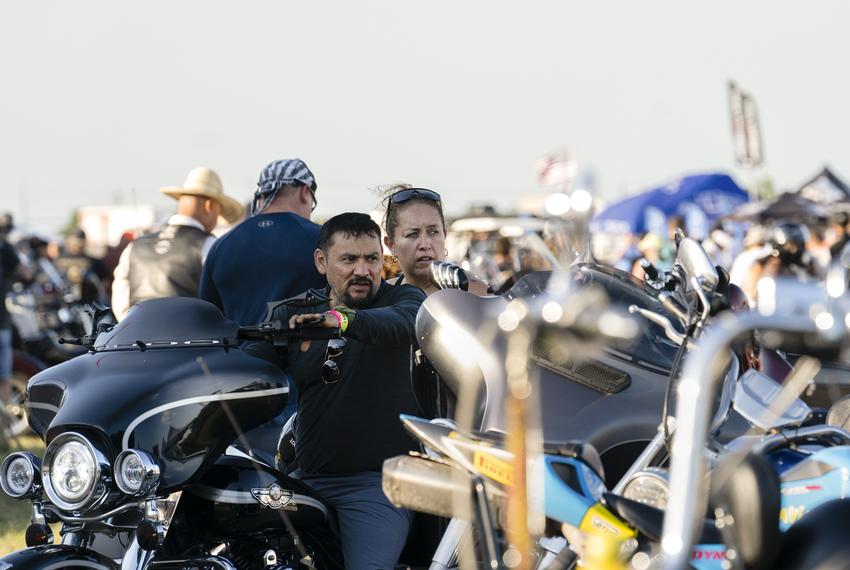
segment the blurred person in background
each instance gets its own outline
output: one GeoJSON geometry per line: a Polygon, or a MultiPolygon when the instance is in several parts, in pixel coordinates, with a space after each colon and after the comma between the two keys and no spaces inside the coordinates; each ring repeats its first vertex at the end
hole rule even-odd
{"type": "Polygon", "coordinates": [[[662,242],[659,251],[659,260],[656,266],[660,269],[671,269],[677,253],[676,235],[680,230],[687,237],[686,225],[684,217],[676,215],[669,217],[667,224],[667,236],[662,242]]]}
{"type": "Polygon", "coordinates": [[[8,213],[2,213],[0,217],[0,402],[4,403],[8,402],[11,395],[11,382],[13,361],[12,342],[12,332],[10,316],[6,307],[5,298],[12,281],[19,272],[20,264],[19,256],[7,239],[14,226],[13,217],[8,213]]]}
{"type": "Polygon", "coordinates": [[[640,264],[641,259],[645,259],[651,263],[657,268],[661,260],[661,252],[663,245],[663,240],[657,233],[647,232],[637,245],[637,249],[640,255],[632,264],[630,273],[642,281],[645,276],[645,272],[643,268],[640,264]]]}
{"type": "Polygon", "coordinates": [[[516,263],[513,246],[509,238],[505,237],[499,237],[495,240],[493,254],[493,261],[498,271],[498,278],[499,282],[504,283],[511,279],[518,270],[516,263]]]}
{"type": "Polygon", "coordinates": [[[834,233],[833,242],[830,247],[831,260],[838,260],[843,249],[850,241],[850,215],[846,212],[837,212],[831,217],[832,229],[834,233]]]}
{"type": "Polygon", "coordinates": [[[722,227],[718,222],[710,232],[708,237],[702,243],[703,247],[710,257],[715,265],[718,265],[728,270],[734,262],[733,253],[735,249],[735,240],[733,236],[722,227]]]}
{"type": "Polygon", "coordinates": [[[752,306],[754,298],[755,283],[750,283],[751,275],[755,275],[756,270],[754,268],[761,260],[770,255],[773,249],[768,243],[770,235],[768,229],[760,225],[753,225],[747,231],[743,241],[744,250],[736,256],[730,269],[730,282],[739,286],[747,293],[749,302],[752,306]]]}
{"type": "Polygon", "coordinates": [[[234,223],[242,217],[243,210],[239,202],[226,195],[219,176],[209,168],[200,167],[190,171],[182,187],[161,188],[163,193],[177,200],[177,213],[169,218],[166,226],[160,231],[144,235],[129,244],[122,253],[114,274],[112,290],[112,309],[117,319],[123,319],[133,304],[150,299],[175,296],[198,297],[203,262],[216,239],[211,233],[221,215],[228,223],[234,223]]]}
{"type": "Polygon", "coordinates": [[[89,255],[86,250],[87,246],[87,236],[81,228],[75,228],[65,240],[63,249],[59,256],[54,262],[56,268],[64,278],[67,284],[74,292],[75,297],[80,303],[88,304],[99,302],[106,303],[107,295],[103,286],[103,280],[107,275],[105,267],[101,260],[89,255]]]}
{"type": "Polygon", "coordinates": [[[119,262],[121,255],[128,245],[133,241],[135,234],[131,231],[126,231],[122,233],[118,244],[114,246],[109,246],[102,260],[106,272],[106,276],[103,280],[104,289],[108,292],[111,292],[114,272],[119,262]]]}
{"type": "Polygon", "coordinates": [[[817,270],[806,248],[809,238],[809,233],[805,225],[787,220],[778,220],[769,231],[769,237],[765,245],[769,248],[768,254],[756,260],[752,265],[742,287],[752,302],[757,302],[757,289],[758,281],[764,277],[789,277],[804,282],[812,281],[818,278],[817,270]]]}
{"type": "Polygon", "coordinates": [[[810,257],[812,266],[816,275],[820,277],[824,277],[832,259],[831,250],[832,240],[827,236],[828,228],[823,226],[815,226],[808,228],[809,238],[806,244],[806,251],[810,257]]]}
{"type": "MultiPolygon", "coordinates": [[[[403,283],[419,287],[427,296],[441,289],[431,281],[431,263],[444,261],[448,253],[446,249],[446,229],[441,196],[437,192],[423,188],[415,188],[407,184],[397,184],[386,190],[384,224],[385,244],[397,260],[401,270],[399,277],[389,280],[390,285],[403,283]]],[[[470,279],[463,273],[466,283],[464,288],[478,295],[488,294],[486,284],[476,279],[470,279]]]]}
{"type": "Polygon", "coordinates": [[[628,273],[631,273],[633,267],[640,257],[640,253],[638,247],[641,237],[632,233],[627,233],[622,235],[624,245],[620,259],[614,263],[614,267],[628,273]]]}

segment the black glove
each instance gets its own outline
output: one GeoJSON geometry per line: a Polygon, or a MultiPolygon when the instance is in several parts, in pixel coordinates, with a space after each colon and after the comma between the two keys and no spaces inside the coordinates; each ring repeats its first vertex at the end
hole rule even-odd
{"type": "Polygon", "coordinates": [[[432,262],[430,269],[430,278],[432,283],[440,289],[446,289],[450,288],[459,289],[466,291],[468,290],[469,282],[468,278],[464,270],[456,265],[448,262],[432,262]]]}

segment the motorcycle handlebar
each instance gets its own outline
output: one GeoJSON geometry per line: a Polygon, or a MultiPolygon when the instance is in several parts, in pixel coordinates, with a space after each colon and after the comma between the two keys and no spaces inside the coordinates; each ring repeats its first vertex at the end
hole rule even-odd
{"type": "Polygon", "coordinates": [[[293,328],[289,328],[287,323],[280,321],[267,321],[255,326],[246,326],[240,327],[237,333],[237,338],[244,340],[263,340],[276,343],[294,340],[326,340],[340,336],[340,328],[329,328],[312,324],[303,325],[293,328]]]}

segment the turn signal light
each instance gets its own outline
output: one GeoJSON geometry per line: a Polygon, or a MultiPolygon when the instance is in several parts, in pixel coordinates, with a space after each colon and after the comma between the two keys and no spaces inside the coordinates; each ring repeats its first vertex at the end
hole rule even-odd
{"type": "Polygon", "coordinates": [[[30,524],[25,531],[25,541],[28,547],[48,544],[52,544],[54,540],[53,533],[50,527],[45,524],[30,524]]]}
{"type": "Polygon", "coordinates": [[[148,520],[143,520],[138,526],[136,530],[136,538],[138,543],[141,548],[148,551],[152,551],[158,548],[162,543],[164,536],[162,525],[148,520]]]}

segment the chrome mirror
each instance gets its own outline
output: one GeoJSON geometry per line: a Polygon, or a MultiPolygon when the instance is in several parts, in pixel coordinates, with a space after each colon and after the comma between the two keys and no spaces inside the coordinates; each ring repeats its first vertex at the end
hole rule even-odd
{"type": "Polygon", "coordinates": [[[714,291],[719,282],[719,275],[709,256],[698,242],[691,238],[685,237],[679,242],[676,259],[676,264],[680,266],[689,278],[696,278],[699,282],[704,290],[708,292],[714,291]]]}

